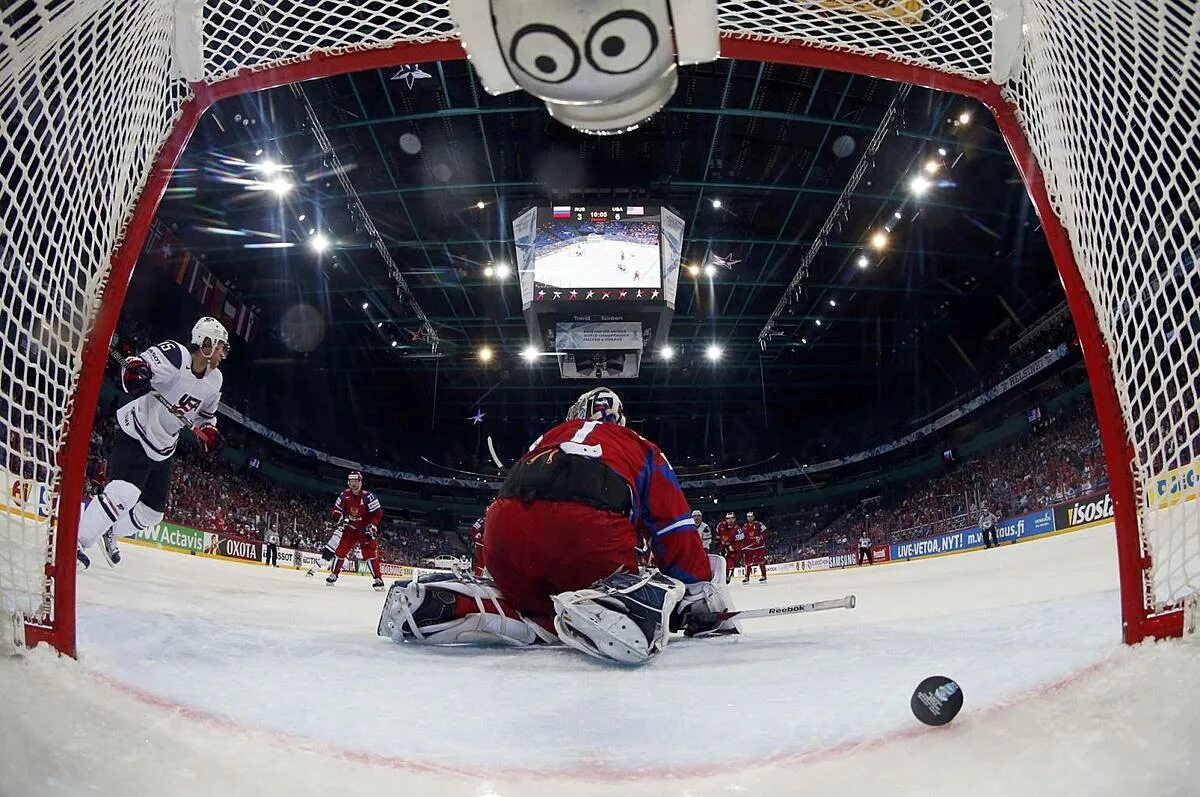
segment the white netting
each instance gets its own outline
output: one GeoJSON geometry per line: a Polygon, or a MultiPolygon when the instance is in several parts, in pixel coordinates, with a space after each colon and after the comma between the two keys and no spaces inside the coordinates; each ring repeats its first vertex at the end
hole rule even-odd
{"type": "MultiPolygon", "coordinates": [[[[0,602],[29,614],[44,611],[54,584],[45,574],[60,480],[56,454],[63,444],[86,333],[94,321],[114,250],[189,90],[175,68],[176,13],[181,23],[180,64],[199,64],[209,82],[325,54],[444,39],[453,34],[444,0],[23,0],[0,11],[0,320],[4,328],[0,366],[0,416],[5,496],[0,517],[0,602]],[[195,35],[186,35],[193,19],[203,19],[195,35]]],[[[1068,230],[1112,354],[1117,388],[1134,444],[1143,536],[1155,559],[1152,587],[1164,601],[1200,589],[1200,501],[1175,501],[1185,493],[1158,490],[1195,476],[1200,290],[1194,256],[1200,224],[1197,196],[1198,136],[1197,8],[1195,0],[1025,0],[1025,56],[1008,91],[1047,179],[1050,195],[1068,230]]],[[[879,57],[984,81],[992,71],[993,10],[988,0],[720,0],[721,25],[726,34],[879,57]]]]}
{"type": "Polygon", "coordinates": [[[1140,494],[1140,521],[1153,561],[1150,584],[1158,601],[1172,601],[1200,591],[1200,486],[1196,468],[1200,466],[1200,208],[1200,6],[1195,1],[1113,2],[1109,0],[1033,1],[1026,10],[1026,50],[1020,72],[1006,89],[1046,177],[1050,198],[1068,233],[1110,353],[1118,396],[1135,451],[1134,483],[1140,494]]]}

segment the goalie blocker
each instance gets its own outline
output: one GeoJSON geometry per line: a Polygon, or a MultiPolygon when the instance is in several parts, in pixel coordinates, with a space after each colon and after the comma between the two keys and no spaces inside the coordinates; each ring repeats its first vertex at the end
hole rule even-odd
{"type": "Polygon", "coordinates": [[[594,657],[634,665],[645,663],[665,649],[672,630],[683,630],[688,637],[738,633],[740,629],[734,620],[713,619],[712,614],[733,610],[723,582],[724,562],[712,555],[714,580],[690,585],[656,572],[641,575],[619,572],[585,589],[566,591],[552,596],[554,615],[550,624],[522,617],[490,582],[463,575],[438,574],[393,583],[385,601],[377,633],[398,642],[444,645],[459,644],[494,644],[516,646],[562,643],[594,657]]]}

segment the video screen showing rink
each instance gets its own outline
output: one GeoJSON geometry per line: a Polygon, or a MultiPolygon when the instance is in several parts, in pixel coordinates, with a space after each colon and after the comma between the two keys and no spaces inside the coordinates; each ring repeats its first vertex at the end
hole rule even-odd
{"type": "Polygon", "coordinates": [[[1112,525],[1104,523],[1048,538],[917,561],[770,576],[767,582],[731,585],[738,608],[765,607],[856,595],[856,609],[745,621],[743,636],[691,640],[676,636],[652,665],[632,670],[578,655],[569,649],[439,648],[396,644],[374,633],[383,599],[366,579],[349,575],[332,588],[292,567],[271,568],[128,545],[120,568],[94,567],[79,585],[80,664],[56,659],[44,646],[23,659],[0,658],[0,705],[8,719],[0,728],[0,794],[328,795],[332,793],[462,795],[960,794],[980,787],[993,794],[1192,794],[1197,781],[1195,740],[1200,732],[1200,657],[1193,642],[1126,648],[1113,621],[1119,599],[1112,525]],[[953,722],[938,728],[918,724],[909,706],[915,686],[930,676],[949,676],[962,688],[963,708],[953,722]]]}
{"type": "Polygon", "coordinates": [[[557,206],[537,209],[537,232],[534,263],[534,281],[540,290],[566,290],[593,288],[623,288],[662,289],[661,220],[659,208],[651,206],[583,207],[557,206]]]}

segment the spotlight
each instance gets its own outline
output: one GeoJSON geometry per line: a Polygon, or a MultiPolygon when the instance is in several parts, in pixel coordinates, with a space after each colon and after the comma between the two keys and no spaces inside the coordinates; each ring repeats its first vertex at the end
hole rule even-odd
{"type": "Polygon", "coordinates": [[[476,204],[476,208],[481,210],[486,208],[486,203],[483,201],[478,201],[476,204]]]}
{"type": "Polygon", "coordinates": [[[711,204],[714,209],[720,209],[722,206],[722,200],[715,198],[711,200],[711,204]]]}
{"type": "Polygon", "coordinates": [[[830,299],[828,304],[832,307],[836,307],[837,303],[835,299],[830,299]]]}
{"type": "Polygon", "coordinates": [[[511,267],[506,263],[501,263],[495,266],[495,273],[497,278],[502,280],[511,275],[511,267]]]}
{"type": "Polygon", "coordinates": [[[816,326],[820,327],[821,325],[822,327],[822,320],[820,319],[816,319],[815,322],[816,326]]]}
{"type": "Polygon", "coordinates": [[[383,325],[383,323],[378,321],[376,325],[377,329],[381,329],[383,325]]]}
{"type": "Polygon", "coordinates": [[[306,214],[301,213],[298,217],[298,221],[303,222],[306,218],[306,214]]]}
{"type": "Polygon", "coordinates": [[[364,311],[368,309],[369,305],[369,303],[364,301],[361,305],[361,309],[365,310],[364,311]]]}
{"type": "Polygon", "coordinates": [[[704,268],[704,272],[707,277],[711,278],[716,275],[716,267],[711,264],[707,264],[704,268]]]}
{"type": "Polygon", "coordinates": [[[940,163],[934,159],[929,159],[924,165],[924,171],[929,174],[934,174],[940,169],[940,163]]]}
{"type": "Polygon", "coordinates": [[[486,363],[491,361],[493,357],[493,350],[485,345],[478,350],[478,357],[481,362],[486,363]]]}
{"type": "Polygon", "coordinates": [[[910,179],[909,186],[910,192],[915,196],[920,197],[925,195],[932,186],[932,183],[924,176],[919,175],[910,179]]]}
{"type": "Polygon", "coordinates": [[[901,211],[895,211],[893,215],[895,219],[899,220],[903,218],[901,211]]]}
{"type": "Polygon", "coordinates": [[[701,270],[699,266],[695,264],[688,265],[688,271],[690,275],[694,277],[699,275],[701,270]]]}
{"type": "Polygon", "coordinates": [[[870,239],[870,243],[871,247],[879,251],[883,250],[887,247],[889,239],[887,233],[882,231],[878,231],[873,234],[870,239]]]}
{"type": "Polygon", "coordinates": [[[801,339],[801,343],[803,344],[807,344],[808,342],[806,337],[802,337],[801,339]]]}
{"type": "Polygon", "coordinates": [[[495,273],[495,269],[490,264],[484,268],[483,272],[484,276],[488,278],[492,278],[495,273]]]}
{"type": "Polygon", "coordinates": [[[961,125],[966,125],[970,123],[971,119],[971,114],[965,111],[959,114],[957,121],[961,125]]]}
{"type": "Polygon", "coordinates": [[[282,168],[280,165],[269,159],[265,159],[258,165],[258,170],[267,177],[271,177],[278,173],[282,168]]]}
{"type": "Polygon", "coordinates": [[[723,352],[722,348],[715,343],[708,346],[705,353],[707,358],[711,361],[715,362],[721,359],[723,352]]]}
{"type": "Polygon", "coordinates": [[[279,196],[284,196],[292,190],[293,186],[290,181],[283,177],[276,177],[267,184],[268,189],[272,191],[279,196]]]}
{"type": "Polygon", "coordinates": [[[323,234],[317,233],[312,235],[310,242],[310,246],[314,249],[313,250],[319,253],[327,251],[331,245],[329,238],[323,234]]]}
{"type": "Polygon", "coordinates": [[[857,261],[857,264],[860,269],[865,269],[869,267],[870,263],[869,259],[864,255],[860,255],[857,261]]]}
{"type": "Polygon", "coordinates": [[[665,345],[660,348],[660,355],[663,360],[669,361],[673,359],[675,353],[673,347],[665,345]]]}
{"type": "Polygon", "coordinates": [[[529,345],[521,352],[520,356],[526,361],[531,363],[535,361],[540,351],[534,345],[529,345]]]}
{"type": "Polygon", "coordinates": [[[939,156],[944,157],[946,157],[948,151],[944,148],[939,148],[938,151],[939,156]]]}
{"type": "Polygon", "coordinates": [[[395,339],[391,341],[391,346],[392,348],[396,348],[398,347],[398,343],[395,339]]]}

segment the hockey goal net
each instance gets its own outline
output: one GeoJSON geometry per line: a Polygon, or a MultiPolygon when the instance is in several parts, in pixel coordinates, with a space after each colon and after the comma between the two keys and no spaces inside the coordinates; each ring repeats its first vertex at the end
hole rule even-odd
{"type": "MultiPolygon", "coordinates": [[[[1195,256],[1200,239],[1200,46],[1200,13],[1192,0],[719,0],[723,56],[859,72],[978,97],[993,110],[1029,187],[1060,270],[1088,364],[1110,473],[1121,566],[1124,634],[1127,641],[1181,633],[1179,604],[1200,592],[1200,502],[1197,496],[1200,278],[1195,256]]],[[[29,642],[48,641],[67,654],[74,651],[74,547],[91,430],[106,355],[133,266],[173,165],[205,107],[225,96],[341,72],[463,57],[444,0],[21,0],[0,9],[0,345],[0,428],[4,459],[3,510],[0,514],[0,612],[18,618],[29,642]]]]}

